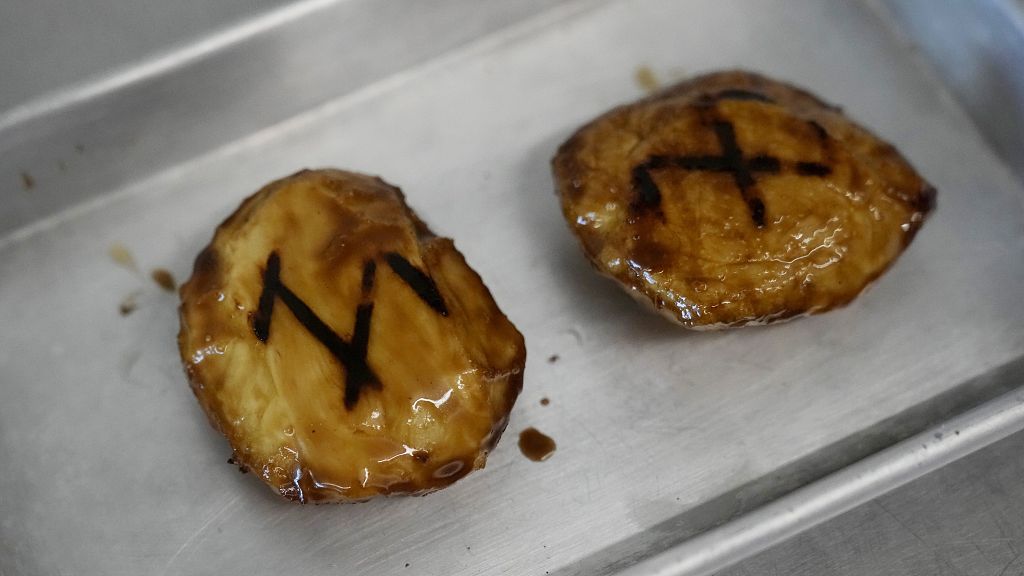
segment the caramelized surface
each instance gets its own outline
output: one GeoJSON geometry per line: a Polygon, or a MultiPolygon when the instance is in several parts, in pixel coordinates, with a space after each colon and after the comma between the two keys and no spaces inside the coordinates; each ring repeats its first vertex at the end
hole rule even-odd
{"type": "Polygon", "coordinates": [[[670,318],[690,328],[711,328],[762,323],[820,312],[848,303],[892,263],[913,238],[934,205],[934,191],[889,143],[883,142],[810,94],[752,73],[726,72],[699,77],[611,111],[583,127],[562,146],[552,163],[565,218],[594,265],[670,318]]]}
{"type": "Polygon", "coordinates": [[[304,502],[363,500],[380,494],[421,493],[441,488],[484,465],[487,453],[497,443],[522,384],[525,353],[523,338],[497,307],[487,289],[449,239],[435,237],[406,205],[400,191],[376,178],[335,170],[305,171],[269,185],[249,199],[219,227],[212,242],[197,258],[192,278],[182,288],[180,351],[194,392],[212,424],[230,440],[235,460],[287,498],[304,502]]]}

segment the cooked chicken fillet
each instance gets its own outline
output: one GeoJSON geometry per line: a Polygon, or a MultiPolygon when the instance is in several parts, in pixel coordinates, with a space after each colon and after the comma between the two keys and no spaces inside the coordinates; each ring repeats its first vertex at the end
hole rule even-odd
{"type": "Polygon", "coordinates": [[[524,339],[498,308],[484,284],[448,239],[435,237],[406,205],[401,191],[377,178],[335,170],[304,171],[269,185],[249,198],[218,228],[211,244],[198,256],[192,277],[181,289],[179,348],[192,388],[213,426],[227,437],[234,451],[233,460],[285,497],[302,502],[355,501],[385,494],[419,494],[445,487],[482,465],[501,435],[522,383],[525,358],[524,339]]]}
{"type": "Polygon", "coordinates": [[[619,281],[631,293],[685,327],[702,329],[766,323],[819,312],[847,304],[889,267],[910,242],[934,206],[935,192],[893,147],[846,118],[840,110],[797,88],[749,72],[723,72],[697,77],[632,104],[618,107],[587,124],[561,146],[552,163],[564,216],[595,268],[619,281]]]}

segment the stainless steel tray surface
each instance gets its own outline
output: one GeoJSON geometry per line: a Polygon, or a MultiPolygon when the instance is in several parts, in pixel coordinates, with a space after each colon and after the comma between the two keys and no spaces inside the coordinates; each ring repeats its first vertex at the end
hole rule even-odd
{"type": "MultiPolygon", "coordinates": [[[[769,531],[773,499],[797,508],[802,486],[819,490],[803,503],[836,502],[888,453],[898,460],[891,483],[970,448],[957,444],[934,457],[900,440],[937,426],[971,406],[1010,391],[1019,382],[1024,336],[1024,208],[1022,191],[938,84],[921,68],[873,5],[852,2],[623,0],[568,2],[193,158],[154,173],[116,166],[126,183],[0,239],[0,459],[0,574],[609,574],[644,560],[632,573],[698,573],[699,567],[658,555],[715,526],[738,526],[752,518],[769,531]],[[145,273],[163,266],[183,280],[217,224],[261,184],[303,167],[336,166],[376,173],[403,187],[410,203],[438,232],[452,236],[526,337],[529,350],[526,384],[507,433],[484,470],[435,495],[342,506],[289,505],[225,462],[230,448],[207,424],[185,382],[175,349],[177,297],[154,286],[145,273]],[[578,125],[606,108],[641,95],[632,78],[640,65],[668,79],[723,67],[751,68],[807,86],[896,144],[939,189],[938,211],[896,266],[849,308],[775,327],[699,334],[684,332],[642,309],[588,267],[560,218],[547,164],[555,148],[578,125]],[[553,458],[537,464],[518,454],[514,436],[533,425],[558,441],[553,458]],[[128,247],[142,272],[129,271],[107,255],[115,243],[128,247]],[[122,318],[117,306],[136,293],[137,311],[122,318]]],[[[46,197],[34,208],[32,194],[73,194],[73,172],[61,186],[24,191],[14,171],[0,189],[16,209],[37,218],[62,201],[46,197]]],[[[1000,415],[999,428],[980,426],[976,442],[991,442],[1022,423],[1019,412],[981,411],[1000,415]]],[[[276,116],[255,97],[226,103],[233,115],[276,116]]],[[[328,19],[337,7],[325,2],[289,25],[328,19]]],[[[153,111],[176,96],[171,92],[151,94],[153,111]]],[[[305,42],[300,33],[277,42],[305,42]]],[[[266,66],[297,66],[286,58],[266,66]]],[[[264,90],[301,90],[269,84],[264,90]]],[[[25,127],[7,125],[7,137],[25,127]]],[[[127,110],[125,122],[142,122],[127,110]]]]}

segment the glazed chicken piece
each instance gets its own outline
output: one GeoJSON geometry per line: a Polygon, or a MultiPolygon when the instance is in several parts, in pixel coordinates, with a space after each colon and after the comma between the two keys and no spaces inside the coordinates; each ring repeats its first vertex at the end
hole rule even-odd
{"type": "Polygon", "coordinates": [[[484,284],[448,239],[436,237],[407,206],[400,190],[377,178],[335,170],[304,171],[268,185],[248,199],[218,229],[210,245],[198,256],[191,279],[181,289],[179,349],[193,390],[213,426],[227,437],[234,452],[232,460],[287,498],[301,502],[356,501],[387,494],[422,494],[444,487],[482,466],[502,433],[522,384],[525,355],[524,339],[496,305],[484,284]]]}
{"type": "Polygon", "coordinates": [[[585,125],[560,147],[552,165],[565,219],[595,267],[621,284],[633,295],[687,328],[704,329],[768,323],[821,312],[847,304],[888,268],[911,241],[934,206],[935,192],[894,148],[846,118],[840,110],[799,89],[752,73],[724,72],[694,78],[631,104],[616,108],[585,125]]]}

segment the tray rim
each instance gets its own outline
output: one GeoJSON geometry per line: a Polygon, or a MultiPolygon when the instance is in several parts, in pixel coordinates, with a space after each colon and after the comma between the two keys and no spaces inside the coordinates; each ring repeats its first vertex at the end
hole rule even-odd
{"type": "Polygon", "coordinates": [[[840,469],[723,524],[693,537],[674,547],[643,560],[619,572],[619,576],[709,576],[803,532],[1014,434],[1024,430],[1024,382],[1017,388],[840,469]]]}

